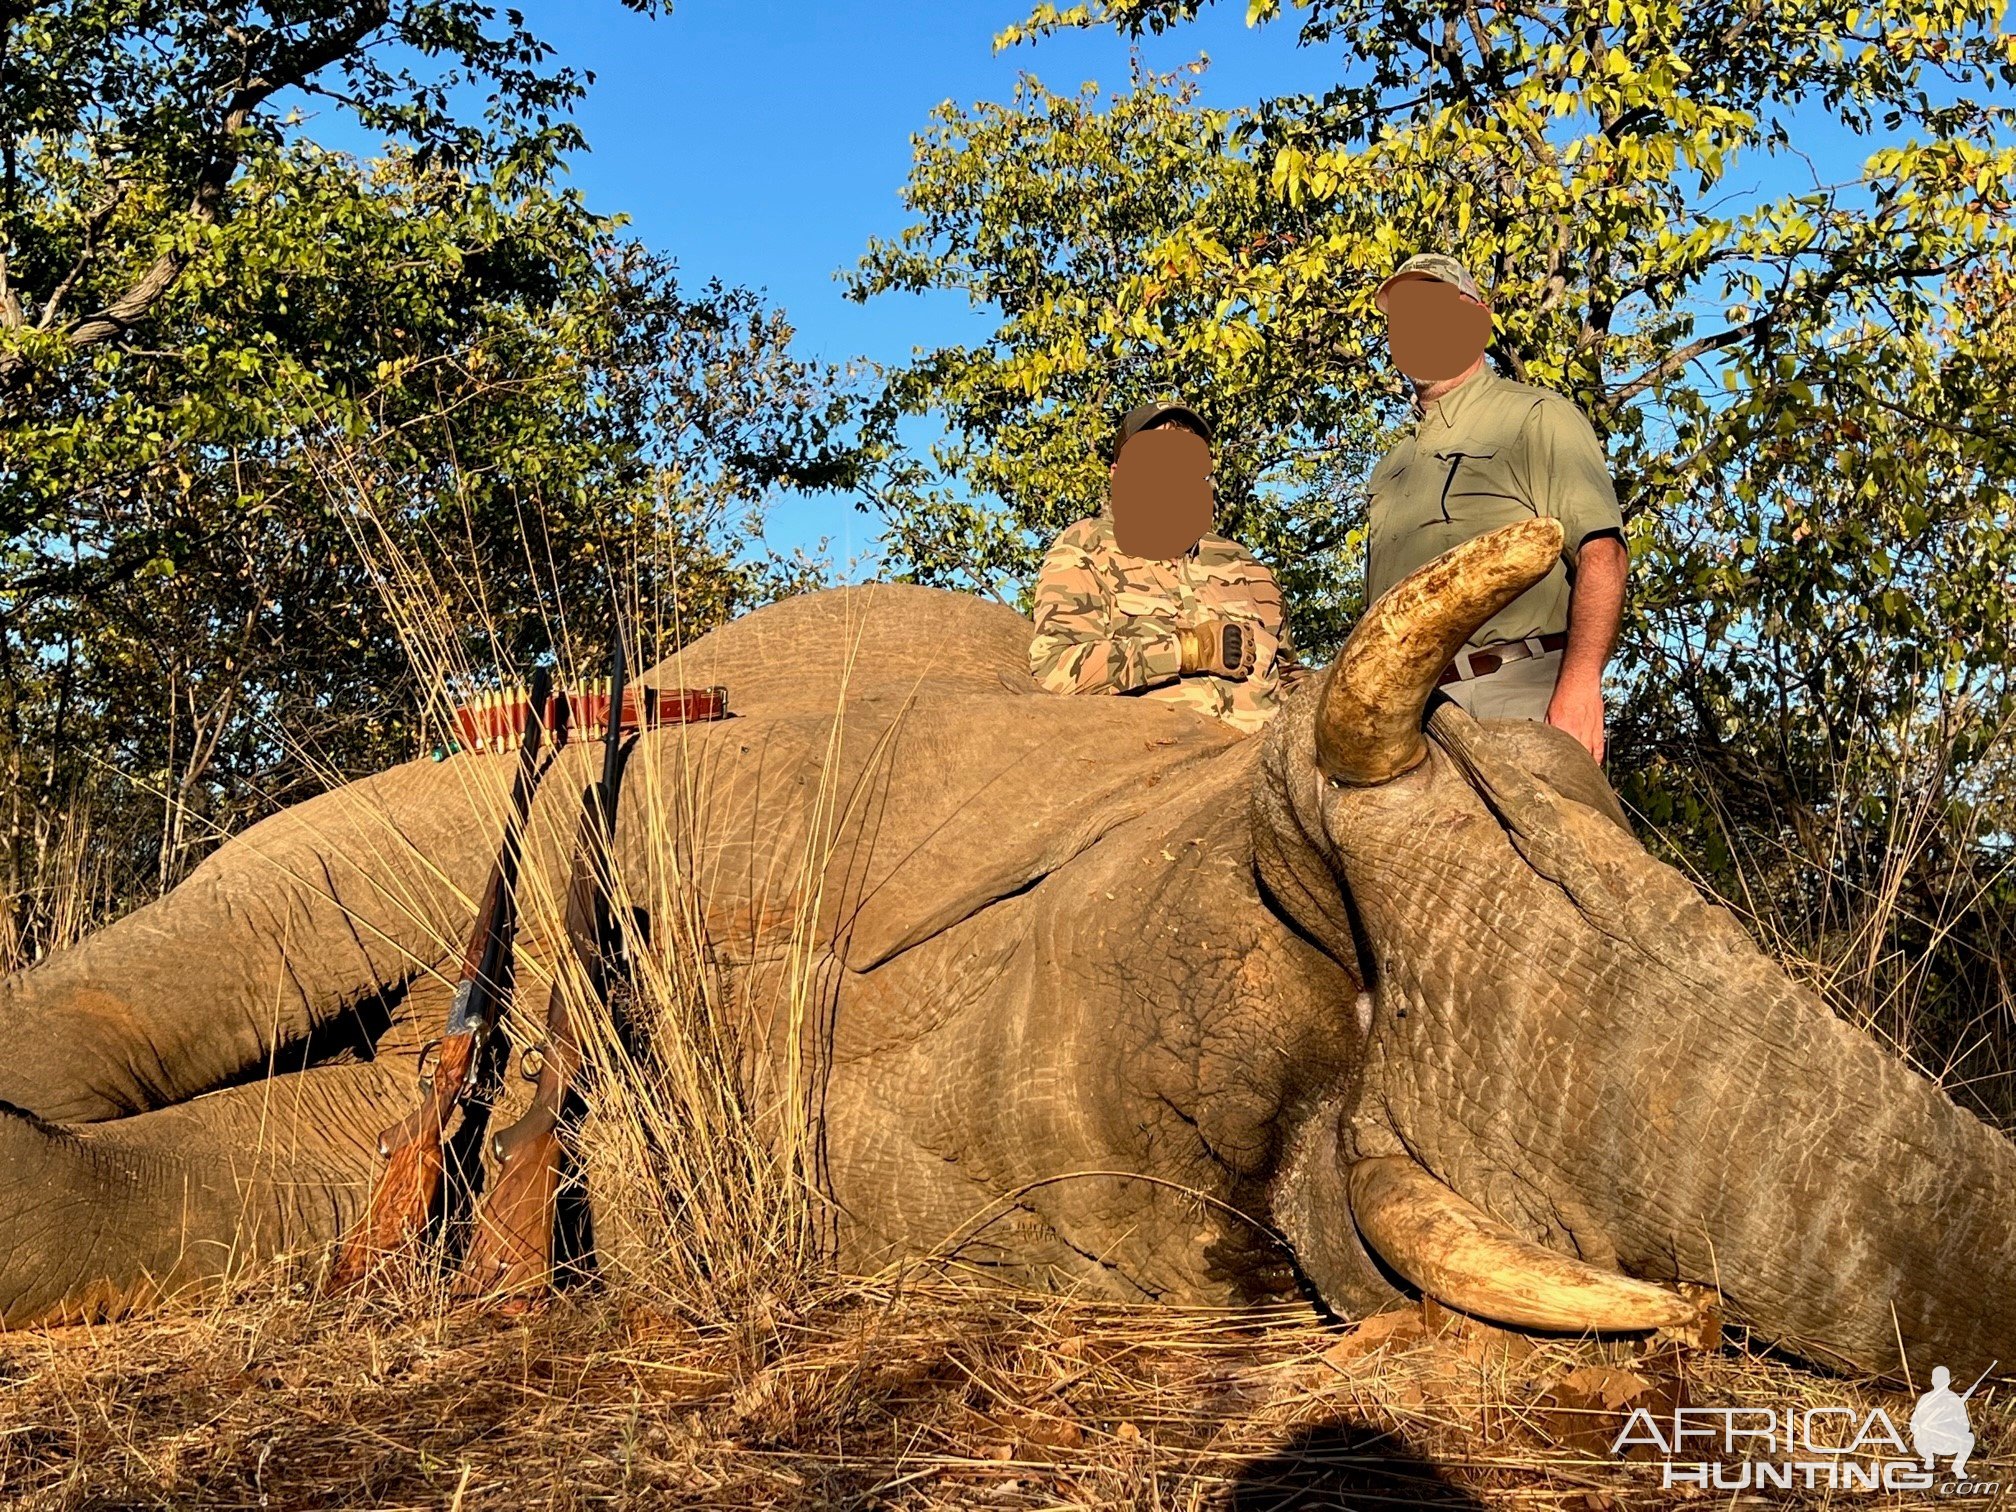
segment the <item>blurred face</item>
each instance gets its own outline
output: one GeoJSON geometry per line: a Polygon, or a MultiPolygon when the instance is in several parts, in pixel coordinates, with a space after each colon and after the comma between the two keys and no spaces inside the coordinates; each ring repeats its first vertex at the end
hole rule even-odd
{"type": "Polygon", "coordinates": [[[1469,370],[1482,356],[1491,333],[1490,311],[1453,286],[1434,279],[1411,276],[1390,286],[1383,296],[1389,329],[1389,346],[1395,366],[1415,383],[1428,384],[1456,377],[1469,370]]]}
{"type": "Polygon", "coordinates": [[[1141,431],[1124,443],[1112,470],[1112,506],[1116,546],[1125,554],[1156,559],[1172,559],[1188,552],[1211,526],[1213,507],[1210,444],[1190,430],[1171,425],[1141,431]]]}

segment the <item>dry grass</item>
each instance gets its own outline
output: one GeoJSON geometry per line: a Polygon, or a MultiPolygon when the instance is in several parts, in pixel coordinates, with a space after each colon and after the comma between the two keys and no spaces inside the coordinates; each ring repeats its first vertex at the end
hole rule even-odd
{"type": "MultiPolygon", "coordinates": [[[[271,1284],[219,1309],[100,1329],[0,1337],[0,1494],[20,1508],[201,1507],[1001,1507],[1220,1508],[1429,1506],[1582,1509],[1747,1504],[1727,1494],[1660,1493],[1658,1469],[1609,1456],[1617,1414],[1562,1408],[1574,1385],[1628,1353],[1622,1344],[1535,1342],[1464,1324],[1431,1334],[1412,1311],[1343,1329],[1301,1310],[1206,1313],[1045,1298],[916,1274],[904,1280],[829,1282],[793,1305],[755,1297],[745,1315],[701,1329],[607,1290],[578,1291],[531,1319],[319,1300],[305,1278],[271,1284]]],[[[1633,1362],[1632,1374],[1706,1404],[1884,1403],[1901,1424],[1910,1398],[1877,1396],[1736,1352],[1680,1354],[1668,1349],[1633,1362]]],[[[1774,1492],[1769,1505],[1956,1505],[1948,1500],[1774,1492]]],[[[1976,1465],[2009,1481],[2012,1444],[1986,1436],[1976,1465]]],[[[2007,1421],[2005,1407],[1976,1398],[1976,1428],[2007,1421]]]]}

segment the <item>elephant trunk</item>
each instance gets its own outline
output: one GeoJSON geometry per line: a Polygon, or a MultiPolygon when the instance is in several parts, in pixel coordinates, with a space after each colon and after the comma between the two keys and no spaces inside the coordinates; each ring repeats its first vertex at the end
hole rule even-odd
{"type": "Polygon", "coordinates": [[[1424,831],[1418,814],[1359,826],[1345,863],[1372,947],[1377,1009],[1361,1121],[1365,1154],[1405,1153],[1494,1217],[1549,1247],[1647,1278],[1718,1286],[1729,1316],[1809,1360],[1859,1370],[1978,1369],[2016,1356],[2016,1147],[1783,975],[1727,916],[1607,821],[1492,756],[1488,734],[1453,710],[1436,718],[1437,760],[1465,770],[1484,801],[1424,831]]]}
{"type": "MultiPolygon", "coordinates": [[[[1350,1184],[1354,1201],[1403,1188],[1448,1211],[1432,1236],[1419,1224],[1359,1220],[1365,1239],[1401,1236],[1418,1285],[1442,1279],[1487,1302],[1544,1292],[1548,1305],[1602,1288],[1582,1271],[1547,1273],[1545,1251],[1649,1279],[1716,1286],[1731,1318],[1816,1363],[1887,1372],[2016,1363],[2016,1147],[1793,982],[1719,909],[1623,829],[1595,769],[1567,738],[1528,724],[1481,726],[1454,707],[1437,708],[1423,737],[1418,721],[1446,655],[1551,564],[1559,529],[1537,520],[1479,537],[1419,571],[1368,611],[1332,673],[1310,734],[1322,781],[1305,807],[1300,786],[1283,782],[1300,831],[1324,836],[1353,906],[1361,963],[1375,1002],[1361,1094],[1338,1153],[1367,1167],[1350,1184]],[[1395,1161],[1413,1161],[1435,1182],[1412,1181],[1395,1161]]],[[[1624,1317],[1648,1299],[1606,1296],[1624,1317]]]]}

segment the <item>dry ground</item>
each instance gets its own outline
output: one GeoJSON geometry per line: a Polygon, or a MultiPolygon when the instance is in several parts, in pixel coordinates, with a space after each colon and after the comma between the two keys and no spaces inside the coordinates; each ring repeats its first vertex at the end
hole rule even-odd
{"type": "MultiPolygon", "coordinates": [[[[529,1319],[424,1306],[410,1296],[341,1303],[318,1299],[305,1278],[271,1282],[220,1307],[110,1326],[0,1335],[0,1501],[23,1508],[204,1507],[838,1507],[1377,1508],[1411,1506],[1598,1509],[1667,1506],[1986,1506],[1933,1497],[1768,1492],[1769,1499],[1659,1491],[1656,1467],[1619,1462],[1606,1451],[1621,1418],[1602,1404],[1632,1390],[1651,1403],[1678,1390],[1700,1405],[1884,1404],[1901,1425],[1912,1398],[1858,1390],[1737,1351],[1518,1339],[1441,1315],[1399,1312],[1347,1329],[1304,1312],[1181,1312],[979,1290],[938,1274],[814,1287],[794,1307],[759,1298],[737,1322],[702,1329],[604,1292],[580,1290],[529,1319]]],[[[1984,1440],[1977,1467],[2010,1483],[2015,1466],[2005,1402],[1984,1392],[1972,1414],[1984,1440]]]]}

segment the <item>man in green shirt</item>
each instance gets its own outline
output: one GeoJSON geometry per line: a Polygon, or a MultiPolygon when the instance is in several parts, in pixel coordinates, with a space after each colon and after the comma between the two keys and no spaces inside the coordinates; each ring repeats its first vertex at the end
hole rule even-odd
{"type": "Polygon", "coordinates": [[[1501,378],[1485,366],[1490,312],[1471,275],[1453,257],[1430,252],[1409,258],[1378,290],[1377,303],[1388,318],[1395,363],[1413,384],[1418,423],[1376,467],[1370,481],[1366,590],[1368,603],[1430,560],[1465,540],[1519,520],[1546,514],[1563,522],[1564,556],[1548,576],[1481,628],[1443,675],[1442,692],[1477,717],[1542,719],[1576,737],[1600,762],[1604,749],[1603,671],[1618,634],[1628,566],[1621,516],[1600,444],[1585,416],[1564,396],[1501,378]]]}

